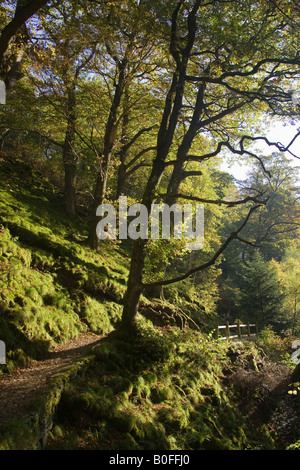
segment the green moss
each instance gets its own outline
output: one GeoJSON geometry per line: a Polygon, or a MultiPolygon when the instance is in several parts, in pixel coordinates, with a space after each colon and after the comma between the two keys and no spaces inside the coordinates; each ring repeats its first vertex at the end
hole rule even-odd
{"type": "Polygon", "coordinates": [[[134,427],[136,423],[136,418],[133,414],[120,412],[114,415],[109,419],[109,423],[114,427],[120,432],[123,433],[127,433],[131,432],[134,427]]]}
{"type": "Polygon", "coordinates": [[[160,384],[160,385],[152,389],[151,394],[151,398],[154,404],[155,403],[160,403],[168,401],[172,399],[173,395],[173,391],[171,387],[167,384],[160,384]]]}
{"type": "MultiPolygon", "coordinates": [[[[89,331],[105,335],[112,330],[119,320],[121,311],[120,301],[124,291],[124,277],[127,273],[126,258],[111,247],[104,248],[101,256],[82,243],[86,236],[86,225],[78,218],[72,219],[66,216],[56,189],[43,179],[41,175],[32,170],[25,170],[26,163],[8,156],[6,160],[0,162],[0,307],[1,339],[6,342],[9,351],[13,351],[16,347],[23,350],[25,355],[37,358],[40,353],[42,341],[47,348],[52,344],[63,343],[75,338],[81,333],[89,331]]],[[[12,355],[10,361],[11,367],[16,356],[12,355]]]]}
{"type": "Polygon", "coordinates": [[[3,431],[0,436],[0,451],[7,450],[5,451],[22,450],[37,450],[37,446],[33,429],[25,423],[21,421],[13,420],[3,431]]]}
{"type": "MultiPolygon", "coordinates": [[[[87,440],[87,428],[105,426],[105,432],[97,443],[91,435],[93,448],[102,448],[103,442],[110,441],[109,448],[117,448],[117,444],[142,449],[179,450],[218,449],[239,450],[255,448],[271,449],[273,444],[267,429],[251,427],[241,414],[223,382],[220,370],[228,368],[228,358],[224,352],[224,346],[215,344],[213,348],[209,342],[205,343],[203,334],[173,330],[160,336],[159,329],[143,326],[138,334],[128,342],[113,337],[97,346],[97,366],[86,378],[79,381],[73,393],[73,405],[65,408],[63,425],[76,425],[76,433],[87,440]],[[138,353],[143,350],[143,345],[153,344],[161,342],[159,351],[168,351],[167,357],[164,353],[145,355],[138,353]],[[207,369],[207,360],[201,356],[210,355],[216,364],[207,369]],[[76,419],[71,419],[76,408],[76,419]],[[155,340],[153,336],[154,332],[158,333],[155,340]]],[[[245,347],[245,357],[249,353],[245,347]]]]}
{"type": "MultiPolygon", "coordinates": [[[[226,355],[226,345],[217,343],[204,333],[188,330],[158,328],[139,314],[135,335],[108,338],[95,349],[96,362],[84,376],[77,377],[74,383],[67,377],[68,387],[61,396],[64,379],[55,385],[46,401],[42,398],[37,407],[44,410],[47,419],[57,406],[57,428],[64,429],[63,433],[52,432],[58,448],[76,448],[85,445],[89,448],[178,450],[217,449],[255,449],[259,445],[267,449],[273,445],[267,429],[253,428],[241,414],[224,383],[223,371],[230,369],[230,361],[226,355]]],[[[74,339],[81,333],[90,331],[105,335],[119,324],[129,262],[116,245],[103,245],[97,254],[86,245],[86,224],[79,218],[68,218],[63,210],[60,194],[31,169],[25,168],[23,162],[15,160],[0,164],[0,324],[1,338],[7,345],[8,369],[18,365],[24,366],[33,358],[43,357],[51,345],[74,339]]],[[[204,315],[203,305],[212,319],[212,299],[199,300],[199,295],[191,284],[186,282],[166,289],[166,297],[177,307],[186,309],[190,316],[200,322],[204,315]]],[[[16,437],[10,428],[0,439],[0,448],[33,448],[34,434],[22,423],[16,437]]],[[[170,302],[164,301],[159,305],[165,309],[170,309],[170,302]]],[[[146,312],[150,301],[143,297],[142,302],[146,312]]]]}

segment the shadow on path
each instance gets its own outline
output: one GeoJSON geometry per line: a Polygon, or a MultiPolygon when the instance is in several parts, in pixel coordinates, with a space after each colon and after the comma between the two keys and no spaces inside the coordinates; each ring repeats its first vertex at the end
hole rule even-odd
{"type": "Polygon", "coordinates": [[[53,378],[58,374],[76,362],[92,353],[93,348],[106,338],[93,334],[86,334],[75,339],[50,351],[45,360],[32,362],[28,368],[14,370],[9,373],[0,376],[0,427],[7,424],[12,420],[17,419],[22,417],[31,411],[33,401],[42,396],[49,387],[53,378]]]}

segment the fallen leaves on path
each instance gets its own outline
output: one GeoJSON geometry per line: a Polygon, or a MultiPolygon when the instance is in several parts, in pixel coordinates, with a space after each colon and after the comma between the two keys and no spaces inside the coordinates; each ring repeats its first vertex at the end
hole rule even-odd
{"type": "Polygon", "coordinates": [[[28,367],[24,369],[16,369],[6,374],[0,375],[0,427],[9,423],[11,420],[20,418],[30,412],[32,402],[46,391],[54,377],[61,372],[83,357],[89,355],[95,345],[100,341],[102,337],[94,334],[84,334],[64,345],[57,347],[50,352],[47,359],[39,361],[35,361],[28,367]]]}

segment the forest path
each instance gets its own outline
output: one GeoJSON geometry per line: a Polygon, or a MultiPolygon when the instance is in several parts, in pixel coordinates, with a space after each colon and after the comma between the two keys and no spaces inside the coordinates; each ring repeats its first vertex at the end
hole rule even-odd
{"type": "Polygon", "coordinates": [[[58,374],[82,358],[89,355],[94,347],[104,337],[93,334],[83,334],[76,339],[52,349],[48,356],[45,360],[35,361],[27,368],[13,370],[9,373],[0,375],[0,428],[15,419],[21,418],[32,411],[31,405],[34,400],[43,395],[48,388],[53,378],[58,374]]]}

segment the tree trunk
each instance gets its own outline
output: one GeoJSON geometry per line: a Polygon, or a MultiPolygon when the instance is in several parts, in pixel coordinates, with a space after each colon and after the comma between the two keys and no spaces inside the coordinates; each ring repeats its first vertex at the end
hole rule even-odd
{"type": "Polygon", "coordinates": [[[65,162],[64,166],[65,176],[64,188],[65,206],[66,212],[73,217],[76,213],[76,192],[75,188],[76,184],[76,163],[70,164],[65,162]]]}
{"type": "Polygon", "coordinates": [[[97,208],[104,202],[107,188],[108,175],[112,153],[116,140],[118,124],[118,114],[125,85],[127,76],[126,72],[127,68],[127,60],[126,55],[119,65],[119,79],[116,87],[114,96],[106,126],[104,138],[103,150],[100,165],[100,169],[97,176],[92,207],[92,214],[89,235],[89,243],[92,249],[98,249],[99,241],[96,234],[96,229],[99,219],[96,215],[97,208]]]}
{"type": "MultiPolygon", "coordinates": [[[[166,99],[165,108],[157,139],[157,153],[153,163],[152,170],[145,189],[142,203],[146,206],[149,215],[154,197],[165,167],[165,162],[171,145],[172,145],[175,129],[182,105],[183,94],[185,79],[184,80],[185,70],[183,67],[180,72],[175,72],[170,90],[166,99]]],[[[131,263],[126,293],[124,299],[124,306],[122,316],[121,328],[132,328],[135,322],[140,298],[144,288],[143,286],[142,277],[145,259],[145,251],[147,240],[137,239],[133,244],[131,263]]]]}
{"type": "Polygon", "coordinates": [[[295,333],[297,322],[297,294],[295,294],[294,306],[293,313],[292,330],[292,334],[296,334],[295,333]]]}
{"type": "MultiPolygon", "coordinates": [[[[172,144],[182,107],[186,80],[186,73],[190,55],[194,42],[197,28],[195,16],[200,6],[200,1],[197,0],[189,14],[187,23],[188,27],[188,33],[186,39],[186,48],[178,50],[177,33],[177,25],[178,15],[183,2],[179,2],[173,13],[172,18],[171,38],[170,51],[176,63],[176,69],[173,74],[172,81],[169,91],[166,97],[164,109],[157,138],[157,143],[156,156],[153,162],[152,169],[143,196],[142,202],[150,214],[152,203],[163,173],[165,169],[165,162],[172,144]]],[[[124,299],[124,305],[122,317],[122,327],[129,327],[134,324],[138,308],[140,297],[144,288],[142,280],[142,276],[145,259],[145,251],[147,240],[138,239],[134,241],[131,263],[126,293],[124,299]]]]}
{"type": "MultiPolygon", "coordinates": [[[[181,184],[184,178],[184,167],[185,165],[184,160],[187,156],[197,132],[197,127],[202,110],[202,105],[204,86],[200,85],[192,119],[189,127],[177,152],[177,162],[174,164],[173,169],[168,186],[166,195],[164,201],[165,204],[171,206],[177,202],[177,197],[172,196],[179,193],[181,184]]],[[[164,295],[163,290],[163,286],[157,286],[151,293],[158,298],[163,299],[164,295]]],[[[158,270],[165,276],[167,268],[167,260],[159,266],[158,270]]],[[[172,233],[173,218],[170,218],[171,228],[172,233]]]]}
{"type": "Polygon", "coordinates": [[[125,194],[126,190],[126,173],[127,167],[126,163],[127,151],[128,133],[129,117],[129,95],[128,88],[129,87],[125,86],[124,91],[124,97],[123,114],[122,127],[121,142],[120,140],[121,147],[118,153],[118,158],[120,162],[117,173],[117,182],[116,195],[115,199],[118,199],[120,196],[125,194]]]}
{"type": "Polygon", "coordinates": [[[135,320],[138,310],[138,306],[141,294],[143,290],[142,278],[144,265],[145,255],[145,250],[146,240],[138,239],[134,243],[132,254],[130,270],[127,287],[126,293],[124,297],[124,304],[122,318],[122,323],[121,325],[122,329],[130,330],[133,329],[134,324],[135,320]]]}
{"type": "Polygon", "coordinates": [[[64,177],[64,199],[66,212],[73,217],[76,212],[76,167],[77,159],[74,152],[76,125],[76,105],[75,82],[68,87],[67,122],[67,127],[63,149],[63,160],[65,176],[64,177]]]}
{"type": "Polygon", "coordinates": [[[108,176],[108,172],[111,155],[111,151],[103,154],[103,160],[100,171],[98,173],[94,193],[94,197],[92,205],[92,214],[90,226],[89,237],[89,244],[91,248],[96,250],[98,249],[99,241],[97,237],[96,230],[99,219],[96,215],[97,207],[103,203],[105,197],[107,185],[108,176]]]}
{"type": "Polygon", "coordinates": [[[3,29],[0,36],[0,73],[3,73],[3,67],[4,55],[9,45],[9,43],[12,38],[26,22],[29,18],[35,14],[38,10],[47,4],[47,0],[33,0],[25,2],[18,0],[17,4],[14,17],[3,29]]]}
{"type": "Polygon", "coordinates": [[[126,163],[125,165],[122,161],[118,167],[117,182],[116,194],[115,198],[116,200],[121,196],[126,194],[126,186],[127,188],[126,181],[126,163]]]}

